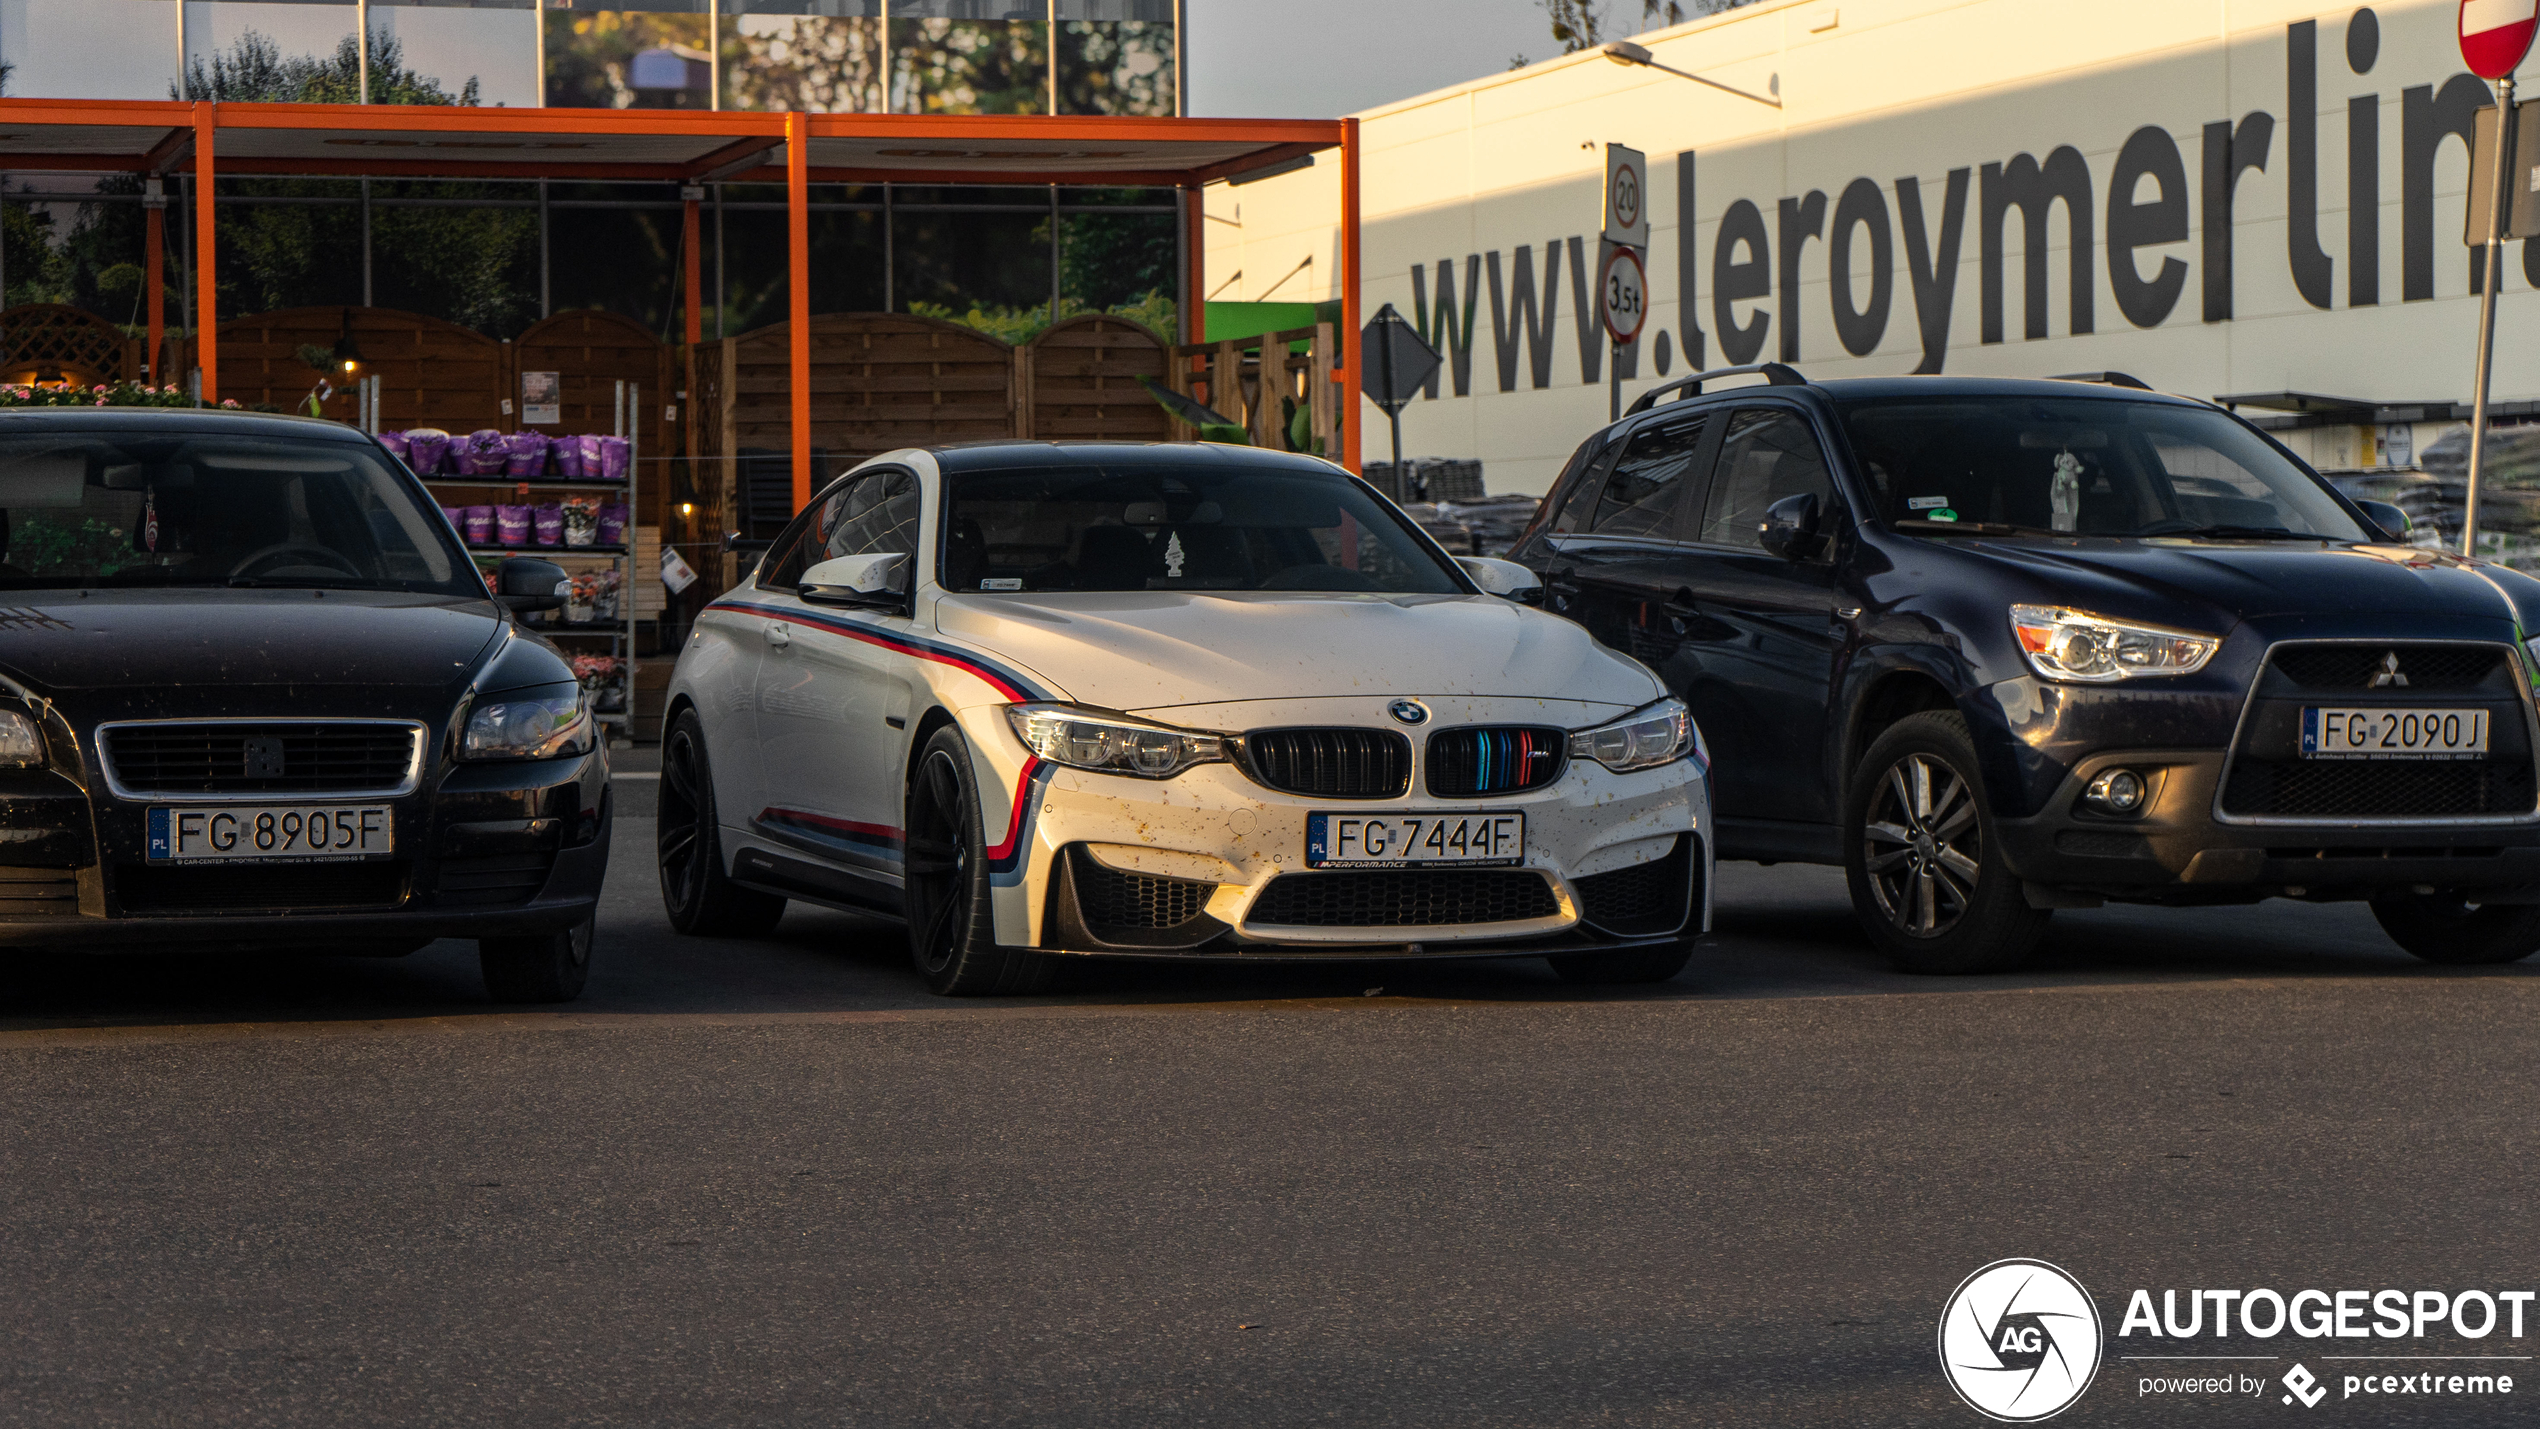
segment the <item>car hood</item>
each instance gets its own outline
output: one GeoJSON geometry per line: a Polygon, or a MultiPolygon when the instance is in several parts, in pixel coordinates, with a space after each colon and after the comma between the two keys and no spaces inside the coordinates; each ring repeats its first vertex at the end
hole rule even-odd
{"type": "Polygon", "coordinates": [[[2222,615],[2242,618],[2325,610],[2360,614],[2516,617],[2518,608],[2540,610],[2540,585],[2513,571],[2439,552],[2385,545],[2326,545],[2277,541],[2224,542],[2156,539],[2082,539],[2065,542],[1989,541],[1980,544],[1985,553],[2003,564],[2033,573],[2054,589],[2053,602],[2174,624],[2181,604],[2202,604],[2222,615]]]}
{"type": "Polygon", "coordinates": [[[1659,697],[1663,688],[1645,668],[1604,648],[1576,624],[1495,597],[1237,593],[1137,593],[943,598],[935,609],[939,630],[1036,672],[1076,701],[1117,710],[1149,710],[1250,700],[1338,696],[1553,696],[1629,709],[1659,697]]]}
{"type": "Polygon", "coordinates": [[[399,592],[272,590],[42,591],[9,593],[0,609],[0,670],[40,693],[114,688],[129,693],[202,691],[220,688],[388,687],[450,689],[464,683],[504,626],[499,608],[487,601],[399,592]]]}

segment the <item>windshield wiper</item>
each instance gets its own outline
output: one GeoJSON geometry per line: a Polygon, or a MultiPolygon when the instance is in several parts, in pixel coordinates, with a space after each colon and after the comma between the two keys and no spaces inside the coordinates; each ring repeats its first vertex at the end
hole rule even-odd
{"type": "Polygon", "coordinates": [[[1938,534],[2003,535],[2030,535],[2054,537],[2072,537],[2084,534],[2008,523],[1957,521],[1938,521],[1921,518],[1901,518],[1890,523],[1900,529],[1938,534]]]}
{"type": "Polygon", "coordinates": [[[2224,524],[2173,530],[2148,531],[2135,534],[2140,538],[2167,536],[2237,539],[2284,539],[2314,541],[2335,541],[2341,538],[2315,533],[2290,530],[2285,528],[2224,524]]]}

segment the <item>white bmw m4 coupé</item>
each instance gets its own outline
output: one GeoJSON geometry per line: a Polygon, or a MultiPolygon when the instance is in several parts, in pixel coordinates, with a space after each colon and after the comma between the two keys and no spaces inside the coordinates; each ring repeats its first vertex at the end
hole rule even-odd
{"type": "Polygon", "coordinates": [[[1685,708],[1647,668],[1598,645],[1582,627],[1503,597],[1534,579],[1510,563],[1450,557],[1371,487],[1320,460],[1226,446],[1011,443],[891,452],[822,489],[744,580],[703,612],[670,685],[660,804],[660,873],[671,920],[683,932],[730,935],[771,929],[789,899],[900,916],[920,975],[941,994],[1030,992],[1063,955],[1240,960],[1540,955],[1575,982],[1654,982],[1677,974],[1709,916],[1707,756],[1685,708]]]}

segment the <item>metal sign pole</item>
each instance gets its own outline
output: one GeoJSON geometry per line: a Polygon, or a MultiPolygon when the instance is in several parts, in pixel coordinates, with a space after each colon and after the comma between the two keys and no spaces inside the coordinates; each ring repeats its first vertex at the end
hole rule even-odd
{"type": "Polygon", "coordinates": [[[2498,102],[2495,176],[2488,237],[2481,257],[2482,281],[2480,325],[2461,552],[2466,556],[2475,555],[2479,500],[2484,464],[2497,307],[2502,273],[2500,257],[2507,228],[2507,214],[2513,198],[2511,179],[2513,162],[2515,81],[2510,75],[2494,82],[2498,102]]]}

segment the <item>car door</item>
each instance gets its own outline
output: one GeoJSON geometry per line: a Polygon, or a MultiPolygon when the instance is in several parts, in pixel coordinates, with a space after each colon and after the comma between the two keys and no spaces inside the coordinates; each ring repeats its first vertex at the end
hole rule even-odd
{"type": "Polygon", "coordinates": [[[855,867],[897,874],[900,861],[900,776],[916,663],[905,651],[911,623],[907,614],[806,602],[798,592],[802,572],[822,561],[851,555],[905,552],[916,560],[921,483],[906,467],[879,467],[855,473],[831,489],[771,551],[757,596],[768,614],[755,684],[760,784],[752,824],[761,836],[855,867]]]}
{"type": "Polygon", "coordinates": [[[1674,684],[1674,665],[1693,619],[1683,567],[1691,516],[1700,509],[1693,488],[1715,441],[1717,425],[1705,411],[1640,426],[1623,441],[1600,488],[1571,498],[1555,524],[1575,524],[1576,529],[1552,534],[1551,588],[1556,610],[1580,621],[1603,643],[1636,657],[1674,684]]]}
{"type": "Polygon", "coordinates": [[[1680,686],[1713,751],[1714,804],[1723,818],[1806,825],[1835,823],[1835,787],[1828,746],[1834,666],[1846,627],[1836,621],[1837,588],[1831,536],[1806,560],[1790,560],[1763,550],[1759,529],[1772,503],[1801,493],[1818,495],[1823,529],[1840,535],[1850,519],[1834,486],[1823,443],[1807,415],[1792,405],[1743,406],[1726,415],[1684,571],[1694,610],[1677,667],[1687,676],[1680,686]]]}

